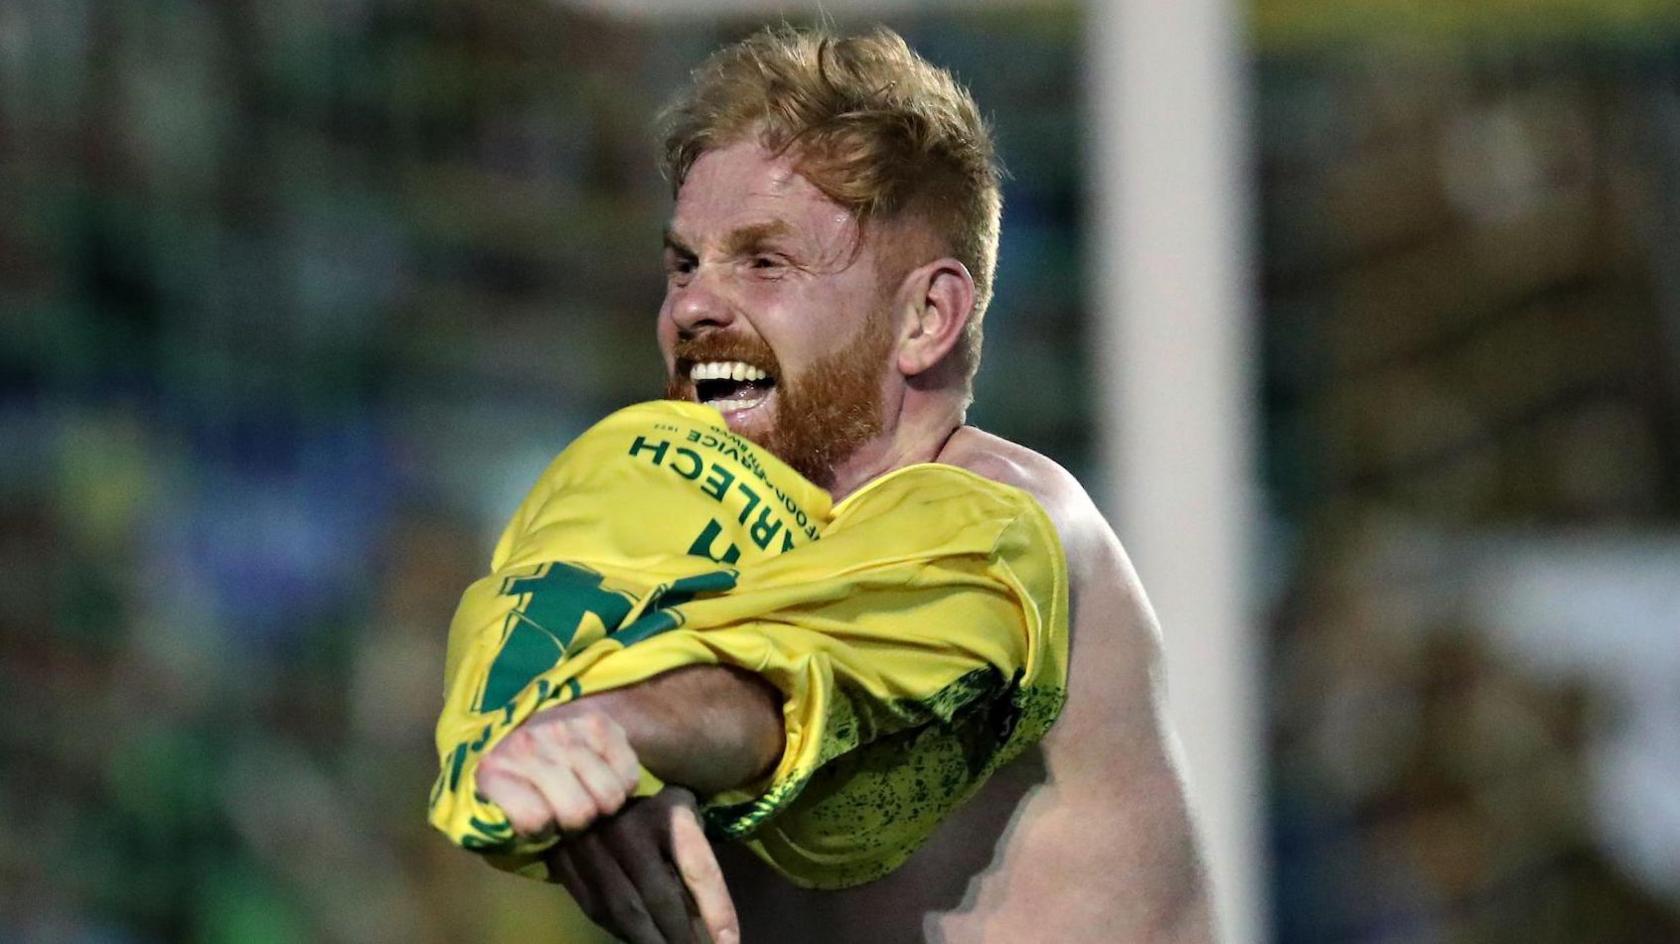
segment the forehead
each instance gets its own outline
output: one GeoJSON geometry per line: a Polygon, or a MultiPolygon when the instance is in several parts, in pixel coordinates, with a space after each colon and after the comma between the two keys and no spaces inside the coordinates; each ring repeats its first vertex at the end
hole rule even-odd
{"type": "Polygon", "coordinates": [[[795,170],[792,157],[776,155],[754,142],[742,142],[703,153],[692,165],[677,196],[671,227],[675,234],[697,243],[724,238],[730,231],[780,222],[791,236],[813,240],[825,245],[858,233],[854,215],[831,200],[795,170]]]}

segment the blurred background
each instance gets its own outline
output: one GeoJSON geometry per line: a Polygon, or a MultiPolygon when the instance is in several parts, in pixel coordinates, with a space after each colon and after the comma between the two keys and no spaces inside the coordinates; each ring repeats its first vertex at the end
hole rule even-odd
{"type": "MultiPolygon", "coordinates": [[[[651,330],[660,295],[659,233],[670,199],[653,166],[652,117],[704,55],[767,17],[633,16],[601,5],[517,0],[220,0],[3,0],[0,4],[0,812],[0,942],[559,941],[572,920],[557,891],[498,874],[448,846],[424,824],[447,619],[514,505],[553,453],[600,415],[662,389],[651,330]]],[[[1254,937],[1282,942],[1680,942],[1680,11],[1669,1],[1254,0],[1239,10],[1250,386],[1241,399],[1253,422],[1252,721],[1263,765],[1250,796],[1260,825],[1254,937]]],[[[1118,474],[1100,459],[1105,365],[1090,357],[1101,312],[1092,294],[1086,8],[1049,2],[991,7],[893,5],[874,14],[968,83],[995,124],[1008,179],[1001,262],[973,421],[1049,454],[1103,491],[1118,474]]]]}

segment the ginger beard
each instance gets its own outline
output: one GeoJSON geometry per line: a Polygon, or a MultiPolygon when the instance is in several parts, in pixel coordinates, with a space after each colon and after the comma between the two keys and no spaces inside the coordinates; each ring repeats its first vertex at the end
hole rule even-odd
{"type": "Polygon", "coordinates": [[[824,488],[833,487],[836,468],[884,430],[882,379],[895,338],[885,311],[874,312],[849,345],[819,360],[796,376],[785,376],[773,351],[760,338],[717,333],[675,342],[675,372],[667,381],[666,398],[701,402],[696,383],[688,378],[689,369],[696,363],[738,361],[761,368],[770,375],[774,397],[770,430],[759,433],[742,432],[810,481],[824,488]]]}

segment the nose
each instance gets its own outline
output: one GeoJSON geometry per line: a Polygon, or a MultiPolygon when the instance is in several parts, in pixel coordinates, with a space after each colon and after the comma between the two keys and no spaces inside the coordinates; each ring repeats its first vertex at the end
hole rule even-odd
{"type": "Polygon", "coordinates": [[[670,315],[680,336],[689,337],[701,333],[703,329],[727,327],[735,319],[733,307],[716,283],[717,276],[708,272],[703,265],[694,272],[685,284],[672,286],[668,303],[670,315]]]}

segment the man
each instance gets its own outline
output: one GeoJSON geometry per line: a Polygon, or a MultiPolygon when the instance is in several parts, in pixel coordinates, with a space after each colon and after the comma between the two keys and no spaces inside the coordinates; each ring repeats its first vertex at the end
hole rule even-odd
{"type": "Polygon", "coordinates": [[[1048,516],[1065,555],[1071,648],[1065,709],[1039,745],[992,779],[895,873],[846,891],[798,891],[747,858],[706,843],[694,799],[759,783],[788,747],[781,693],[753,671],[707,665],[684,668],[539,712],[489,749],[476,768],[477,793],[506,812],[510,828],[522,838],[560,833],[548,866],[591,916],[628,940],[804,941],[1210,941],[1212,933],[1204,879],[1161,711],[1157,630],[1143,592],[1118,541],[1078,483],[1055,462],[964,424],[995,260],[1001,201],[989,136],[968,93],[886,31],[850,40],[776,29],[720,51],[696,75],[694,87],[672,112],[665,162],[677,199],[665,241],[667,292],[657,328],[672,397],[715,407],[733,432],[765,448],[840,502],[922,462],[954,466],[1030,495],[1048,516]],[[641,765],[671,784],[649,799],[631,800],[641,765]]]}

